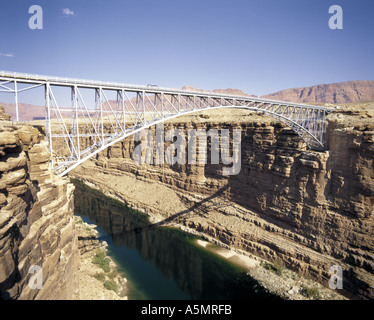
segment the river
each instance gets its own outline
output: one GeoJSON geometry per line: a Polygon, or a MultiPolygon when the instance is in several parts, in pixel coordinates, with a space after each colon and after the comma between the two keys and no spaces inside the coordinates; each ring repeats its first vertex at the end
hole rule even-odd
{"type": "Polygon", "coordinates": [[[252,299],[277,299],[277,297],[269,292],[247,274],[244,269],[230,262],[197,244],[198,237],[186,233],[175,228],[155,226],[150,223],[147,216],[128,207],[118,201],[105,196],[100,192],[75,181],[75,214],[81,216],[85,222],[96,224],[100,239],[108,242],[108,255],[117,263],[119,272],[123,273],[128,280],[128,296],[130,300],[159,300],[192,299],[196,300],[207,299],[241,300],[252,299]]]}

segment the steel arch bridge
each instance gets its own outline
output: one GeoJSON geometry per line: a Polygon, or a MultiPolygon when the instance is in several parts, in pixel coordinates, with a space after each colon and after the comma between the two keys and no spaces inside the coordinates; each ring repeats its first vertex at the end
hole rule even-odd
{"type": "Polygon", "coordinates": [[[52,158],[52,168],[57,175],[63,176],[80,164],[101,151],[127,137],[155,124],[183,115],[208,109],[227,108],[238,108],[250,110],[265,114],[277,119],[291,128],[303,139],[310,148],[324,149],[326,137],[326,115],[335,109],[304,104],[285,102],[244,96],[166,88],[150,85],[145,86],[131,85],[113,82],[106,82],[11,72],[0,71],[0,92],[14,93],[15,97],[16,113],[16,120],[19,121],[18,97],[21,92],[43,87],[43,95],[45,106],[46,136],[52,158]],[[61,145],[61,139],[64,146],[64,152],[57,150],[54,146],[61,145]],[[56,99],[56,94],[61,88],[65,88],[65,92],[56,99]],[[90,145],[83,147],[82,138],[90,140],[90,145]]]}

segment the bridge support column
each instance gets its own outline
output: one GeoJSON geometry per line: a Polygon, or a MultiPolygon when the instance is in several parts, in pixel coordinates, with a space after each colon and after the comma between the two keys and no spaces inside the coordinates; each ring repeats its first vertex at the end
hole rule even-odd
{"type": "Polygon", "coordinates": [[[80,158],[80,150],[79,123],[78,102],[78,95],[77,93],[78,89],[76,85],[72,87],[72,127],[71,125],[72,136],[73,140],[75,136],[76,141],[76,145],[77,159],[79,162],[80,158]]]}
{"type": "Polygon", "coordinates": [[[17,81],[14,81],[14,85],[15,97],[16,113],[16,121],[19,122],[19,113],[18,96],[18,90],[17,81]]]}
{"type": "Polygon", "coordinates": [[[47,82],[45,85],[45,98],[46,124],[46,129],[45,127],[46,133],[46,139],[48,142],[49,151],[51,155],[51,164],[52,168],[54,167],[53,158],[54,160],[53,153],[52,137],[51,126],[51,122],[50,93],[50,84],[47,82]]]}

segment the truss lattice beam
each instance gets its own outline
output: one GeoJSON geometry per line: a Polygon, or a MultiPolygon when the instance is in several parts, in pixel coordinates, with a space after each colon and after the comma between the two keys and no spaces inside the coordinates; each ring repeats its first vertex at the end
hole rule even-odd
{"type": "Polygon", "coordinates": [[[18,93],[43,86],[45,90],[44,98],[47,139],[53,160],[51,165],[57,174],[64,175],[81,163],[114,143],[143,129],[169,119],[182,115],[207,109],[228,108],[242,108],[269,115],[284,123],[295,131],[307,144],[311,148],[323,148],[325,144],[326,126],[326,114],[335,110],[331,108],[251,97],[208,92],[192,91],[151,86],[140,86],[117,83],[37,75],[0,71],[0,92],[14,93],[15,97],[17,116],[18,122],[18,93]],[[66,106],[66,96],[57,96],[58,87],[71,88],[70,106],[66,106]]]}

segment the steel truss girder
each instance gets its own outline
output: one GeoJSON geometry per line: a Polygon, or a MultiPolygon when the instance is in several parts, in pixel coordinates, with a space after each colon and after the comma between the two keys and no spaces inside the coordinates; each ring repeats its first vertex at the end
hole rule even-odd
{"type": "Polygon", "coordinates": [[[50,150],[53,159],[52,167],[58,175],[64,175],[84,161],[113,144],[145,128],[178,116],[208,109],[227,108],[241,108],[251,110],[268,115],[279,120],[294,130],[307,144],[311,148],[323,148],[325,144],[326,126],[326,115],[334,109],[310,105],[263,99],[246,96],[239,96],[207,92],[200,92],[157,87],[141,86],[53,77],[15,73],[0,71],[0,92],[10,92],[15,94],[17,115],[18,121],[18,93],[41,86],[45,87],[46,132],[50,150]],[[58,102],[54,93],[54,87],[67,87],[71,89],[71,104],[69,108],[63,106],[58,102]],[[90,105],[86,102],[87,97],[82,94],[83,89],[94,93],[94,103],[90,105]],[[29,87],[17,89],[19,82],[29,87]],[[110,93],[114,93],[116,97],[112,99],[108,98],[110,93]],[[57,140],[62,140],[65,147],[61,149],[61,143],[57,140]]]}

